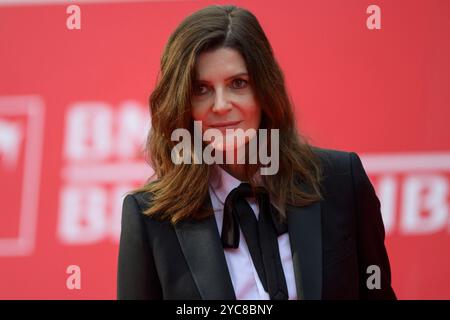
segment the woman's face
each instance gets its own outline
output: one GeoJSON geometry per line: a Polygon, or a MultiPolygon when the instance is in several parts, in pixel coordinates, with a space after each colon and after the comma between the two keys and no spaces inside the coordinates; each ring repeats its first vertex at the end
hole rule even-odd
{"type": "MultiPolygon", "coordinates": [[[[203,134],[208,129],[213,128],[218,129],[226,140],[226,129],[241,129],[245,130],[252,129],[258,130],[261,118],[261,111],[256,101],[253,89],[250,84],[250,80],[245,61],[239,52],[233,49],[227,48],[220,48],[215,50],[202,53],[197,57],[196,66],[196,79],[191,99],[192,111],[193,120],[201,121],[203,134]]],[[[229,142],[225,145],[212,142],[215,149],[224,150],[229,150],[229,142]]],[[[253,136],[245,137],[245,143],[249,141],[253,136]]],[[[233,148],[235,149],[241,146],[237,143],[233,148]]]]}

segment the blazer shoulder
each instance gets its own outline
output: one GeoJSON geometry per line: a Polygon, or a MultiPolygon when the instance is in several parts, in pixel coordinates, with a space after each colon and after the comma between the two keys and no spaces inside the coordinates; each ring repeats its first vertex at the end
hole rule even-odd
{"type": "Polygon", "coordinates": [[[348,151],[321,148],[313,147],[313,150],[320,159],[322,166],[322,175],[324,179],[323,184],[325,190],[336,190],[334,191],[341,194],[345,191],[354,190],[354,192],[360,192],[370,190],[370,192],[374,192],[374,188],[371,183],[363,164],[358,154],[354,152],[348,151]]]}
{"type": "MultiPolygon", "coordinates": [[[[143,213],[151,207],[152,193],[150,192],[140,191],[142,192],[131,192],[126,195],[123,201],[123,205],[122,218],[123,221],[133,219],[140,222],[148,227],[154,228],[158,228],[162,225],[170,224],[170,222],[165,219],[161,218],[161,213],[156,213],[150,216],[143,213]]],[[[153,231],[156,229],[152,229],[153,231]]]]}
{"type": "Polygon", "coordinates": [[[149,192],[141,191],[139,192],[131,192],[127,194],[124,201],[126,201],[128,197],[129,198],[133,199],[136,203],[140,211],[143,212],[149,208],[151,204],[152,194],[149,192]]]}
{"type": "Polygon", "coordinates": [[[352,157],[357,156],[355,152],[341,150],[321,148],[316,146],[311,147],[317,157],[319,158],[325,174],[330,175],[339,174],[339,175],[351,173],[351,165],[352,157]]]}

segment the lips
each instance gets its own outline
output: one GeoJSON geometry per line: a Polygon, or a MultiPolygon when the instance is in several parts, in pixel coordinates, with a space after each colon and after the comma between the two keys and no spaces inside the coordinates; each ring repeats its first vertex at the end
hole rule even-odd
{"type": "Polygon", "coordinates": [[[219,128],[217,129],[224,128],[228,128],[233,127],[241,123],[244,120],[238,120],[240,121],[235,121],[221,122],[215,123],[210,125],[210,127],[215,128],[219,128]]]}

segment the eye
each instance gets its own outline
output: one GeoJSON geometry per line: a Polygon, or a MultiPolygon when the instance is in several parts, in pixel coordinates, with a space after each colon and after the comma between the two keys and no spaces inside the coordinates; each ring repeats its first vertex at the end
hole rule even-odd
{"type": "Polygon", "coordinates": [[[233,88],[237,89],[241,89],[246,87],[248,82],[247,80],[242,79],[238,78],[240,79],[234,79],[232,83],[233,88]]]}
{"type": "Polygon", "coordinates": [[[202,84],[198,84],[194,86],[194,90],[193,91],[194,95],[201,96],[199,95],[204,95],[207,91],[207,86],[206,86],[202,84]]]}

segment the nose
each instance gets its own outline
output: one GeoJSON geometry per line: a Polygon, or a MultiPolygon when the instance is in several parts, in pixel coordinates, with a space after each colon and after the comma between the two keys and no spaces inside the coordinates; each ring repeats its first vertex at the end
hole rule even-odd
{"type": "Polygon", "coordinates": [[[223,113],[229,111],[232,107],[228,97],[223,88],[220,88],[216,90],[215,98],[213,107],[213,111],[219,113],[223,113]]]}

